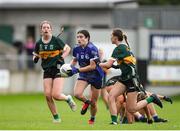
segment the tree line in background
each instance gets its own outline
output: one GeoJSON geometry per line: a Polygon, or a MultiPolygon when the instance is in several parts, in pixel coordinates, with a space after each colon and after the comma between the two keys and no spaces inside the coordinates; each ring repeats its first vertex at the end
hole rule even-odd
{"type": "Polygon", "coordinates": [[[138,0],[139,5],[180,5],[180,0],[138,0]]]}

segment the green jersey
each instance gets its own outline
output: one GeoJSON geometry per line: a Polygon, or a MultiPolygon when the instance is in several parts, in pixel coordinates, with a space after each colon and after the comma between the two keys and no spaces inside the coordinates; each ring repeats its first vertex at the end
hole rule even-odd
{"type": "Polygon", "coordinates": [[[121,70],[122,73],[121,76],[123,80],[126,80],[132,77],[132,69],[130,68],[135,68],[136,60],[133,54],[127,46],[123,44],[118,45],[115,49],[114,49],[111,57],[117,60],[118,65],[121,70]]]}
{"type": "Polygon", "coordinates": [[[34,52],[38,54],[40,57],[42,61],[41,65],[44,70],[51,67],[57,67],[58,62],[59,63],[63,64],[64,62],[64,61],[61,56],[63,52],[63,49],[65,45],[63,41],[61,39],[54,36],[53,35],[49,43],[43,43],[42,39],[40,39],[40,40],[36,42],[35,49],[35,51],[34,52]]]}

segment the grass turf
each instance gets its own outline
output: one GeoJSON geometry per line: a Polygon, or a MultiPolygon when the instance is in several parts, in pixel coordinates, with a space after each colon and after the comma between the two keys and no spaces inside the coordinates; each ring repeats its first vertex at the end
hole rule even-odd
{"type": "Polygon", "coordinates": [[[123,124],[114,125],[110,125],[110,120],[109,111],[105,107],[101,99],[98,102],[98,112],[96,117],[96,121],[94,125],[88,125],[89,110],[84,116],[80,115],[81,103],[76,100],[78,106],[78,110],[76,112],[72,112],[68,106],[67,103],[62,101],[56,102],[57,107],[62,119],[62,122],[58,124],[52,123],[52,117],[48,108],[43,94],[17,94],[15,95],[0,95],[0,130],[57,130],[171,130],[180,130],[180,96],[173,97],[173,103],[172,105],[164,101],[164,108],[162,109],[156,107],[158,113],[160,117],[166,118],[170,121],[166,123],[153,123],[151,126],[145,123],[123,124]]]}

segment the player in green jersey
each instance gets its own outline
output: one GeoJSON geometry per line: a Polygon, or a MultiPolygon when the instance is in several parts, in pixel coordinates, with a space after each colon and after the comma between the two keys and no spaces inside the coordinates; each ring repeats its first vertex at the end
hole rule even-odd
{"type": "Polygon", "coordinates": [[[41,37],[36,43],[33,59],[35,63],[37,63],[40,57],[41,61],[41,65],[43,69],[43,77],[44,95],[45,95],[48,106],[52,114],[54,119],[52,120],[55,122],[61,122],[60,115],[59,117],[58,113],[54,100],[62,101],[63,100],[67,102],[73,111],[77,110],[76,109],[76,105],[71,96],[72,95],[66,95],[62,93],[63,89],[64,80],[61,76],[59,69],[64,63],[64,58],[68,55],[70,51],[70,47],[66,44],[59,38],[52,35],[52,26],[50,22],[48,21],[44,21],[40,23],[41,37]]]}
{"type": "Polygon", "coordinates": [[[127,36],[123,34],[123,32],[119,29],[115,29],[112,31],[111,38],[111,42],[117,46],[114,50],[110,59],[105,63],[100,63],[99,65],[103,68],[108,68],[112,67],[114,62],[116,61],[118,64],[118,66],[121,71],[121,73],[118,81],[114,84],[112,89],[109,94],[109,108],[111,116],[112,123],[110,124],[117,124],[117,112],[116,103],[115,101],[118,96],[126,92],[127,94],[127,100],[126,98],[127,106],[127,110],[131,113],[133,113],[144,107],[148,104],[153,102],[162,108],[162,104],[158,97],[154,94],[144,100],[137,102],[137,99],[138,91],[140,91],[140,85],[137,74],[136,67],[135,69],[136,60],[133,54],[130,50],[130,47],[127,41],[127,36]],[[126,44],[123,44],[122,41],[125,40],[126,44]]]}

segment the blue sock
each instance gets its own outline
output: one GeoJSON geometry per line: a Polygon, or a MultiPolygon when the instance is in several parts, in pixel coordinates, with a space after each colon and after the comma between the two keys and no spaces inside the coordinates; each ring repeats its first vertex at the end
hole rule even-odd
{"type": "Polygon", "coordinates": [[[153,117],[154,121],[158,120],[158,115],[153,115],[153,117]]]}
{"type": "Polygon", "coordinates": [[[140,120],[144,119],[145,117],[144,116],[140,116],[139,119],[140,120]]]}

